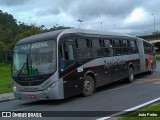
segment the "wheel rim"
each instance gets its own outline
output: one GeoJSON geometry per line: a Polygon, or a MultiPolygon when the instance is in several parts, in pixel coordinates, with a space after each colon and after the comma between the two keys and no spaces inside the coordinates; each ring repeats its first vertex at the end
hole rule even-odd
{"type": "Polygon", "coordinates": [[[130,78],[130,80],[133,80],[134,78],[133,70],[131,68],[129,72],[130,78]]]}
{"type": "Polygon", "coordinates": [[[90,92],[92,91],[92,83],[89,81],[85,81],[84,86],[84,90],[89,93],[90,92]]]}

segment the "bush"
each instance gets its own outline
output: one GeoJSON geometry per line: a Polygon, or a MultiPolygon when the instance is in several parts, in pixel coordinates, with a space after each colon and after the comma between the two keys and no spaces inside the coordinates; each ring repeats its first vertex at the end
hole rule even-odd
{"type": "Polygon", "coordinates": [[[156,60],[159,61],[160,61],[160,55],[156,55],[156,60]]]}

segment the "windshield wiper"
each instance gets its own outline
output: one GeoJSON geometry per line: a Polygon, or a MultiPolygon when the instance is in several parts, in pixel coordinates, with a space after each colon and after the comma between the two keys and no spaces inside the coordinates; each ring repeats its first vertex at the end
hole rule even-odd
{"type": "Polygon", "coordinates": [[[26,64],[27,63],[24,63],[20,71],[19,72],[18,77],[21,75],[22,71],[24,68],[26,64]]]}
{"type": "Polygon", "coordinates": [[[21,75],[22,71],[25,67],[26,65],[27,69],[28,72],[28,55],[27,53],[26,64],[25,62],[19,72],[18,77],[21,75]]]}

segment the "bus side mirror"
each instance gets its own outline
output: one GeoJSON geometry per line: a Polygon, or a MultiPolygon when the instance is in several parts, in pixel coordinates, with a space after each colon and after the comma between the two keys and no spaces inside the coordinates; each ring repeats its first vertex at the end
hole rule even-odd
{"type": "Polygon", "coordinates": [[[69,52],[69,43],[67,41],[65,44],[65,52],[69,52]]]}

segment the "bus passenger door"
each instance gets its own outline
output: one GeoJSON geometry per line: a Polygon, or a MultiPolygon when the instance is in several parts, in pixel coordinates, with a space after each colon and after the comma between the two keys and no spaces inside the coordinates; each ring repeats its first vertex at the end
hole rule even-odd
{"type": "Polygon", "coordinates": [[[65,98],[79,93],[82,91],[82,85],[80,85],[81,83],[78,78],[80,77],[78,77],[77,66],[77,60],[75,58],[75,47],[74,40],[72,39],[68,39],[66,40],[60,44],[59,49],[59,68],[60,78],[62,78],[64,83],[63,86],[64,84],[64,96],[65,98]]]}
{"type": "Polygon", "coordinates": [[[114,46],[114,41],[112,40],[104,40],[105,48],[104,47],[105,57],[106,55],[104,62],[104,69],[106,80],[106,84],[109,83],[110,83],[116,80],[119,72],[118,73],[118,69],[116,61],[117,61],[115,56],[114,55],[115,51],[114,46]]]}

